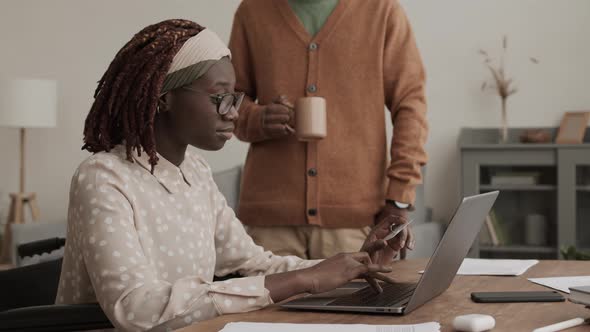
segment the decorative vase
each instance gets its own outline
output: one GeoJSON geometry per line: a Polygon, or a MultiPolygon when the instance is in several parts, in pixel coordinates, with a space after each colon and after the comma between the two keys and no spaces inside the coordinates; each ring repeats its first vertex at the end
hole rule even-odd
{"type": "Polygon", "coordinates": [[[507,110],[507,98],[502,98],[501,122],[500,135],[500,143],[505,144],[508,142],[508,131],[507,110]]]}

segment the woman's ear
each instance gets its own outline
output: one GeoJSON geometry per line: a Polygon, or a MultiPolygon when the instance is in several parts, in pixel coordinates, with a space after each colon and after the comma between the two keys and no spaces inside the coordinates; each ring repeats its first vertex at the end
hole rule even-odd
{"type": "Polygon", "coordinates": [[[158,113],[161,112],[166,112],[170,110],[171,100],[171,94],[169,93],[165,93],[164,95],[160,96],[160,98],[158,100],[158,104],[157,109],[158,113]]]}

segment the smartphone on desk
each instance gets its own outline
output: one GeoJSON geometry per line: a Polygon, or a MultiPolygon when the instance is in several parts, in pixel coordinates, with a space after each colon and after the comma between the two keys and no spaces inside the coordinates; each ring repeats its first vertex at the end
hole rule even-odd
{"type": "Polygon", "coordinates": [[[559,293],[555,291],[508,291],[506,292],[475,292],[471,293],[471,298],[474,302],[483,303],[497,303],[520,302],[560,302],[565,301],[565,298],[559,293]]]}

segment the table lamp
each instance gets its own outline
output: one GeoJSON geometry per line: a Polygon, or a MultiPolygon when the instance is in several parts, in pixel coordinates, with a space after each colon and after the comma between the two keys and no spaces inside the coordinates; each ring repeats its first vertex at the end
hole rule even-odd
{"type": "Polygon", "coordinates": [[[26,128],[44,128],[56,126],[57,94],[57,82],[53,80],[33,79],[15,79],[1,78],[0,83],[0,127],[18,128],[20,132],[20,171],[19,192],[10,194],[10,206],[8,218],[5,227],[1,261],[7,261],[10,257],[10,248],[11,244],[10,223],[25,223],[25,207],[29,205],[33,221],[39,219],[39,212],[35,192],[26,193],[25,188],[25,154],[26,128]]]}

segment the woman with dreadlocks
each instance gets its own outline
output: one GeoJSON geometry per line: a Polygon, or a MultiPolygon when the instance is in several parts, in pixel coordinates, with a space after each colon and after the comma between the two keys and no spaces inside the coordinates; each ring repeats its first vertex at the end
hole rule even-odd
{"type": "Polygon", "coordinates": [[[254,244],[213,182],[211,170],[203,158],[186,150],[189,145],[204,150],[220,150],[231,137],[243,93],[234,92],[235,78],[229,51],[214,33],[191,21],[168,20],[147,27],[134,36],[117,54],[98,84],[93,104],[85,122],[83,148],[94,154],[80,164],[71,182],[67,239],[60,282],[56,302],[63,304],[98,302],[115,327],[121,330],[173,329],[222,314],[254,310],[299,293],[328,291],[358,277],[365,278],[378,290],[376,279],[392,281],[381,272],[391,272],[388,267],[374,263],[390,261],[395,253],[382,239],[387,233],[388,224],[372,232],[362,252],[337,255],[323,261],[307,261],[292,256],[284,257],[276,256],[254,244]],[[235,273],[244,277],[214,283],[212,278],[235,273]]]}

